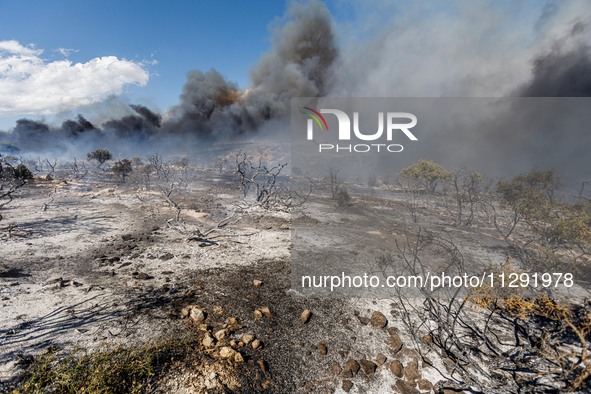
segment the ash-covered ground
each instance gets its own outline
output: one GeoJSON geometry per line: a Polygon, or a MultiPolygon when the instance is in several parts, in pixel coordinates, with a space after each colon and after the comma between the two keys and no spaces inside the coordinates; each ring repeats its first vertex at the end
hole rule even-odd
{"type": "MultiPolygon", "coordinates": [[[[64,355],[80,347],[91,352],[106,345],[139,346],[163,339],[193,335],[197,340],[192,363],[171,364],[141,389],[145,392],[182,393],[239,392],[249,393],[344,392],[360,393],[555,392],[571,389],[568,382],[583,376],[577,391],[588,390],[585,348],[588,331],[574,317],[569,322],[582,331],[564,329],[561,345],[549,349],[572,362],[561,364],[535,349],[545,349],[539,341],[557,339],[539,333],[547,327],[552,334],[559,324],[549,316],[532,317],[460,299],[452,300],[427,300],[393,292],[387,297],[306,298],[292,289],[292,232],[296,223],[305,223],[333,238],[365,230],[371,221],[370,250],[393,249],[395,263],[419,257],[426,261],[456,249],[468,266],[483,261],[500,268],[512,252],[511,243],[481,216],[469,226],[454,226],[441,195],[423,196],[409,206],[409,194],[382,182],[368,186],[352,180],[342,181],[351,194],[345,201],[332,199],[327,179],[310,180],[309,189],[290,190],[289,179],[277,171],[281,159],[232,153],[217,159],[214,166],[199,165],[177,158],[151,157],[133,160],[133,170],[123,178],[112,172],[115,163],[109,160],[100,168],[92,162],[58,163],[55,169],[40,165],[36,174],[12,194],[13,200],[3,207],[0,237],[0,295],[2,299],[0,334],[1,391],[9,391],[19,386],[22,373],[48,350],[64,355]],[[418,227],[449,241],[413,253],[418,227]]],[[[587,309],[585,286],[578,286],[569,306],[579,318],[587,309]]],[[[376,260],[359,262],[376,267],[376,260]]],[[[553,294],[558,301],[570,294],[553,294]]],[[[513,238],[528,230],[519,228],[513,238]]]]}

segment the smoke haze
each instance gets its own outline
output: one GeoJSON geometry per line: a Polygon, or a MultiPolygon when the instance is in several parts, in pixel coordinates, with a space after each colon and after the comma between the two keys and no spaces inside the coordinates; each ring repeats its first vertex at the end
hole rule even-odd
{"type": "MultiPolygon", "coordinates": [[[[91,148],[103,147],[123,152],[138,152],[192,147],[203,147],[205,142],[267,137],[261,130],[270,130],[287,135],[291,98],[300,96],[455,97],[501,97],[505,96],[538,97],[587,97],[591,95],[591,64],[589,3],[585,1],[548,2],[536,8],[537,14],[520,3],[503,8],[494,2],[455,1],[448,9],[440,10],[433,4],[410,2],[405,9],[397,8],[389,2],[374,2],[350,5],[356,15],[350,23],[337,27],[324,4],[314,0],[306,3],[292,2],[284,18],[272,28],[272,47],[251,70],[251,86],[244,91],[215,70],[189,72],[178,104],[161,115],[142,105],[125,106],[117,110],[121,115],[112,119],[79,116],[55,126],[27,119],[18,120],[12,132],[0,134],[0,140],[6,140],[25,150],[87,151],[91,148]]],[[[556,144],[556,131],[528,127],[520,130],[522,138],[535,140],[541,152],[552,152],[552,163],[568,162],[569,148],[548,149],[556,144]]],[[[506,143],[509,132],[481,126],[477,134],[463,139],[462,151],[480,150],[484,140],[490,150],[501,149],[506,143]]],[[[544,157],[533,151],[523,155],[524,167],[544,167],[544,157]]],[[[474,155],[459,152],[455,161],[468,166],[474,155]]],[[[521,114],[520,121],[525,125],[535,114],[521,114]]],[[[492,158],[490,163],[478,162],[483,167],[496,165],[492,158]]],[[[435,158],[441,148],[432,147],[435,158]]],[[[515,147],[511,154],[519,154],[519,147],[515,147]]],[[[578,141],[571,134],[568,141],[578,141]]],[[[586,140],[581,129],[581,141],[586,140]]]]}

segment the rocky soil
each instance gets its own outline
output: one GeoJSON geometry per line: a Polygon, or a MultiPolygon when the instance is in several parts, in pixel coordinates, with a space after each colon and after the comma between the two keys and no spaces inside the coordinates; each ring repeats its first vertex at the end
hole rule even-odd
{"type": "MultiPolygon", "coordinates": [[[[0,319],[0,389],[7,390],[19,372],[31,361],[31,357],[52,347],[67,351],[76,345],[91,349],[106,343],[147,343],[165,336],[193,333],[198,336],[200,345],[195,349],[200,361],[192,366],[177,364],[158,383],[154,392],[167,393],[256,392],[289,393],[303,392],[332,393],[452,393],[464,382],[452,379],[454,364],[440,355],[426,337],[420,344],[402,318],[404,309],[397,299],[347,298],[337,299],[300,297],[292,291],[290,257],[292,221],[290,214],[253,207],[236,207],[242,196],[233,184],[204,171],[188,190],[174,197],[182,208],[179,222],[175,218],[175,211],[157,190],[115,183],[35,179],[20,191],[16,199],[5,208],[2,226],[8,230],[0,232],[0,293],[2,308],[0,319]]],[[[486,240],[486,248],[471,247],[470,253],[501,258],[490,251],[501,242],[487,230],[479,235],[464,231],[462,241],[486,240]]],[[[312,212],[319,224],[335,229],[331,221],[332,206],[314,206],[312,212]]],[[[350,209],[372,220],[383,215],[381,208],[358,202],[350,209]]],[[[435,218],[433,226],[443,226],[435,218]]]]}

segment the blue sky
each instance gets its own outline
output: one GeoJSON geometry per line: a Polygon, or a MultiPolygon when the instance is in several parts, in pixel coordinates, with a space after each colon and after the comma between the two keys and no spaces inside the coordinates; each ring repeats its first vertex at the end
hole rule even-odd
{"type": "MultiPolygon", "coordinates": [[[[139,62],[146,62],[145,67],[150,75],[149,82],[143,87],[127,85],[124,95],[131,101],[139,101],[164,111],[177,102],[187,72],[192,69],[210,70],[213,66],[229,79],[244,87],[248,86],[248,70],[270,46],[269,23],[284,14],[286,4],[282,1],[179,1],[129,0],[123,1],[103,0],[99,1],[71,0],[48,1],[40,0],[0,0],[0,40],[15,40],[24,45],[31,44],[44,51],[41,56],[47,62],[65,58],[56,50],[60,48],[75,49],[68,57],[73,62],[86,62],[94,57],[113,56],[139,62]],[[158,64],[150,64],[155,59],[158,64]]],[[[15,116],[4,116],[4,122],[0,122],[0,127],[7,124],[15,116]]]]}

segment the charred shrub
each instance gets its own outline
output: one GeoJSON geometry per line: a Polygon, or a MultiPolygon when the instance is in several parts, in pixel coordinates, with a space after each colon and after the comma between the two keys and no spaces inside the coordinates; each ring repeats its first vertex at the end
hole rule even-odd
{"type": "Polygon", "coordinates": [[[345,207],[350,205],[351,199],[351,198],[346,188],[340,188],[340,190],[336,193],[336,197],[337,205],[340,207],[345,207]]]}
{"type": "Polygon", "coordinates": [[[125,182],[127,177],[133,170],[132,166],[132,162],[128,159],[123,159],[116,162],[111,169],[112,172],[121,179],[122,182],[125,182]]]}

